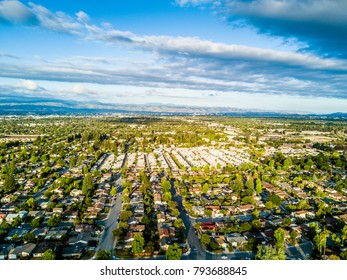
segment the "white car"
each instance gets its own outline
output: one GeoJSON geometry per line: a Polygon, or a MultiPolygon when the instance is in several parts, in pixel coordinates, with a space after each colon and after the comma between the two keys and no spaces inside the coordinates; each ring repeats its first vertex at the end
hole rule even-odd
{"type": "Polygon", "coordinates": [[[225,256],[220,257],[223,259],[229,259],[227,258],[229,257],[225,256]]]}

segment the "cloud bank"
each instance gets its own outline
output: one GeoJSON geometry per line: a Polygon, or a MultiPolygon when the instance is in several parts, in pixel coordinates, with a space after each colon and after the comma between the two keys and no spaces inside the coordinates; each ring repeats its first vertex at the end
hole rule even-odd
{"type": "Polygon", "coordinates": [[[347,99],[346,89],[347,79],[347,62],[344,58],[345,45],[335,46],[347,38],[347,28],[341,29],[347,21],[343,16],[347,10],[343,10],[345,1],[281,1],[277,0],[241,1],[180,0],[176,3],[181,6],[192,5],[206,5],[226,16],[230,22],[237,24],[246,24],[254,26],[260,32],[278,36],[295,37],[308,43],[308,49],[315,49],[314,53],[300,53],[279,51],[210,41],[195,37],[153,36],[136,34],[132,32],[113,28],[111,24],[96,25],[87,13],[82,11],[69,15],[61,11],[53,12],[42,6],[30,2],[27,6],[16,0],[0,2],[0,23],[36,26],[51,32],[65,33],[89,43],[101,43],[119,46],[129,51],[145,52],[150,58],[145,62],[133,61],[129,58],[120,65],[113,58],[101,57],[70,57],[58,60],[38,61],[34,59],[4,60],[0,54],[0,77],[22,79],[26,81],[22,86],[35,87],[27,81],[39,80],[78,83],[70,92],[77,94],[89,91],[80,84],[89,83],[104,85],[122,85],[143,87],[168,88],[235,93],[308,96],[347,99]],[[317,40],[321,40],[321,48],[317,47],[317,40]],[[338,9],[341,10],[333,18],[333,13],[338,9]],[[330,34],[332,29],[341,35],[330,34]],[[308,34],[311,27],[312,35],[308,34]],[[317,35],[322,31],[322,37],[317,35]],[[323,15],[325,7],[327,12],[323,15]]]}
{"type": "Polygon", "coordinates": [[[303,50],[316,53],[323,56],[332,57],[347,57],[347,1],[343,0],[241,0],[221,0],[217,1],[209,0],[176,0],[177,4],[181,6],[208,6],[235,26],[247,25],[252,27],[260,33],[275,36],[279,36],[285,39],[294,38],[301,42],[306,43],[307,47],[303,50]]]}

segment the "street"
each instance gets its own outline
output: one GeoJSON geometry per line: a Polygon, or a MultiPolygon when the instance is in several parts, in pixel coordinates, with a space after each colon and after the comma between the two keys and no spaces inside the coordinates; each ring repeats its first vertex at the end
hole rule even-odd
{"type": "Polygon", "coordinates": [[[117,186],[117,193],[115,197],[112,202],[109,213],[106,219],[102,221],[101,220],[99,224],[100,224],[104,226],[104,231],[103,231],[96,251],[105,250],[111,251],[112,255],[113,255],[114,245],[114,239],[115,239],[112,231],[117,228],[119,215],[120,215],[122,204],[122,195],[123,197],[121,184],[122,180],[119,178],[119,174],[118,173],[118,178],[116,182],[117,186]]]}

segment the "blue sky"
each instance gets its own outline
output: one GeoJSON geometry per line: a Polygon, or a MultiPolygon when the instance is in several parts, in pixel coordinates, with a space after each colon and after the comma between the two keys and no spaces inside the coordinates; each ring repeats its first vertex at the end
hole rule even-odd
{"type": "Polygon", "coordinates": [[[0,2],[0,95],[15,94],[42,97],[50,96],[64,99],[129,104],[158,103],[203,106],[221,106],[267,110],[283,110],[325,113],[347,110],[347,1],[343,0],[243,0],[134,0],[130,1],[110,0],[99,1],[85,0],[43,0],[32,1],[4,0],[0,2]]]}

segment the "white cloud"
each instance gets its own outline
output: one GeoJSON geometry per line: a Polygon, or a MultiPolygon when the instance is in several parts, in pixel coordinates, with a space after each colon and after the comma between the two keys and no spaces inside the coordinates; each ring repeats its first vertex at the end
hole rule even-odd
{"type": "Polygon", "coordinates": [[[191,5],[195,6],[198,5],[214,2],[218,2],[219,1],[207,0],[176,0],[176,4],[182,7],[188,5],[188,4],[191,5]]]}
{"type": "Polygon", "coordinates": [[[60,11],[54,13],[42,6],[30,2],[29,4],[31,11],[35,14],[39,21],[39,25],[44,28],[52,31],[69,33],[70,34],[79,34],[81,29],[84,26],[76,20],[70,16],[60,11]]]}
{"type": "Polygon", "coordinates": [[[82,11],[78,11],[80,12],[76,13],[77,19],[82,22],[85,23],[89,22],[90,21],[90,17],[84,12],[82,11]]]}
{"type": "Polygon", "coordinates": [[[189,5],[211,8],[216,14],[225,19],[235,26],[250,26],[262,34],[279,37],[286,39],[295,39],[308,46],[304,50],[326,56],[347,58],[347,52],[346,48],[347,40],[347,0],[341,0],[246,0],[219,0],[219,5],[212,5],[217,1],[209,0],[204,1],[190,0],[177,0],[179,4],[184,6],[189,5]]]}
{"type": "Polygon", "coordinates": [[[31,24],[36,20],[35,16],[29,8],[24,5],[20,2],[15,0],[6,0],[0,2],[0,23],[1,21],[2,20],[10,23],[21,24],[31,24]]]}
{"type": "Polygon", "coordinates": [[[29,80],[21,80],[18,85],[20,87],[22,87],[28,90],[34,91],[38,89],[39,88],[37,84],[37,83],[33,82],[35,81],[29,80]]]}

